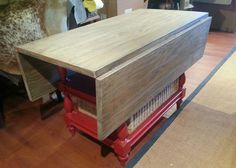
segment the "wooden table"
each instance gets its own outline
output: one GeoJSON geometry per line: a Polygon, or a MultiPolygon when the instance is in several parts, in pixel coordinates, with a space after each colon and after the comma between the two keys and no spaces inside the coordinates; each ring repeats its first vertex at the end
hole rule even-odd
{"type": "Polygon", "coordinates": [[[19,56],[18,58],[30,100],[35,100],[41,97],[42,95],[55,90],[55,86],[64,91],[65,95],[64,105],[66,112],[66,121],[71,130],[77,128],[113,147],[122,162],[126,161],[131,148],[151,126],[149,126],[157,121],[149,117],[150,123],[143,126],[140,136],[137,131],[134,136],[128,137],[126,122],[138,111],[153,99],[174,81],[180,77],[179,89],[168,101],[163,103],[162,109],[155,110],[159,119],[170,107],[177,103],[179,104],[184,94],[183,84],[185,80],[183,73],[193,64],[202,57],[204,50],[211,20],[207,13],[180,11],[154,10],[143,9],[128,14],[115,17],[84,27],[35,41],[18,47],[19,56]],[[71,94],[86,100],[95,105],[95,113],[93,116],[85,115],[76,110],[71,99],[71,94]],[[75,88],[86,80],[92,81],[92,85],[84,85],[92,87],[87,90],[94,90],[94,94],[86,94],[75,88]],[[79,74],[81,80],[74,83],[75,87],[70,86],[72,78],[69,77],[75,73],[79,74]],[[116,131],[116,138],[108,138],[116,131]],[[82,119],[84,121],[81,126],[82,119]]]}

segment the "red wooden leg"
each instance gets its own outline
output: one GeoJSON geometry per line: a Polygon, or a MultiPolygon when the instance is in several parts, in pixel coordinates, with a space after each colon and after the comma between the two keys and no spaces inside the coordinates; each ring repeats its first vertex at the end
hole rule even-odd
{"type": "Polygon", "coordinates": [[[131,149],[131,147],[130,143],[129,143],[127,138],[128,136],[128,130],[127,125],[126,123],[122,125],[117,131],[117,140],[115,140],[114,145],[114,152],[116,153],[119,160],[122,166],[124,166],[128,160],[131,149]]]}
{"type": "Polygon", "coordinates": [[[76,129],[72,124],[71,120],[70,119],[74,109],[73,103],[70,97],[67,93],[65,93],[64,102],[65,115],[64,118],[68,128],[72,135],[75,135],[76,131],[76,129]]]}
{"type": "MultiPolygon", "coordinates": [[[[73,103],[70,96],[67,92],[67,91],[66,87],[62,87],[64,88],[60,88],[63,90],[64,94],[64,105],[65,113],[64,117],[65,123],[66,123],[68,128],[72,135],[75,135],[76,131],[76,128],[72,125],[71,118],[71,114],[73,113],[74,109],[73,103]]],[[[57,68],[60,78],[61,81],[60,82],[64,84],[66,81],[67,74],[67,70],[64,68],[58,66],[57,68]]],[[[63,84],[62,86],[64,86],[63,84]]]]}
{"type": "MultiPolygon", "coordinates": [[[[186,78],[185,74],[182,74],[179,78],[179,90],[183,90],[185,82],[186,82],[186,78]]],[[[177,103],[177,109],[179,109],[183,101],[181,98],[179,101],[177,101],[176,105],[177,103]]],[[[182,95],[183,98],[185,95],[182,95]]],[[[185,92],[182,93],[185,94],[185,92]]]]}
{"type": "Polygon", "coordinates": [[[59,76],[62,82],[65,82],[67,75],[67,70],[64,68],[58,66],[57,69],[59,76]]]}
{"type": "Polygon", "coordinates": [[[64,101],[64,108],[66,113],[70,113],[73,112],[74,109],[72,100],[71,99],[69,95],[67,94],[65,94],[64,101]]]}

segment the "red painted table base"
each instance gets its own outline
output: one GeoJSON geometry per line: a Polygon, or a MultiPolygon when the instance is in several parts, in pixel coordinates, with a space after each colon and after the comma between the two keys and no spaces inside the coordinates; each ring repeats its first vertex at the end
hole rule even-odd
{"type": "MultiPolygon", "coordinates": [[[[107,138],[102,142],[113,149],[122,165],[125,165],[129,157],[130,152],[132,147],[142,138],[147,131],[151,129],[170,108],[175,105],[179,108],[185,95],[185,88],[183,88],[185,81],[185,76],[184,74],[179,77],[179,89],[166,101],[158,108],[140,125],[130,134],[128,132],[128,121],[122,125],[107,138]]],[[[64,101],[65,116],[64,118],[69,130],[73,134],[75,134],[77,129],[98,140],[97,131],[97,123],[96,119],[92,117],[80,112],[76,109],[74,109],[74,106],[70,96],[70,94],[84,99],[92,103],[96,104],[96,98],[79,91],[71,88],[63,84],[66,79],[66,70],[62,68],[58,68],[61,79],[61,81],[58,86],[59,90],[63,91],[65,96],[64,101]]]]}

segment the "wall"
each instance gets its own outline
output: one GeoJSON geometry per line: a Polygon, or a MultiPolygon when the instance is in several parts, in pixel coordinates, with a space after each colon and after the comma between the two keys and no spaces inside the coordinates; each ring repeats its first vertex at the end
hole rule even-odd
{"type": "Polygon", "coordinates": [[[211,4],[217,4],[230,5],[232,1],[233,0],[194,0],[194,2],[210,3],[211,4]]]}
{"type": "Polygon", "coordinates": [[[104,3],[104,7],[98,11],[102,18],[107,18],[119,15],[124,13],[126,9],[128,9],[132,8],[133,10],[141,8],[144,8],[145,5],[144,0],[102,0],[104,3]]]}
{"type": "Polygon", "coordinates": [[[117,13],[118,15],[126,13],[125,12],[125,10],[130,9],[134,10],[137,9],[144,8],[144,0],[127,0],[129,1],[125,0],[117,0],[117,13]]]}

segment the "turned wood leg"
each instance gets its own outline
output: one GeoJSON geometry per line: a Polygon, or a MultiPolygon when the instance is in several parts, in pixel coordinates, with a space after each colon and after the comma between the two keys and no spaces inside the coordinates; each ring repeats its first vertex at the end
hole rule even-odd
{"type": "Polygon", "coordinates": [[[68,128],[72,135],[75,135],[76,131],[76,128],[72,125],[71,120],[72,116],[71,115],[74,109],[72,100],[71,99],[69,95],[67,94],[65,94],[64,101],[65,116],[64,118],[68,128]]]}
{"type": "Polygon", "coordinates": [[[131,147],[127,139],[128,135],[128,131],[127,124],[123,124],[117,131],[117,139],[114,143],[114,151],[116,154],[122,166],[124,166],[128,160],[129,159],[129,155],[131,150],[131,147]]]}
{"type": "MultiPolygon", "coordinates": [[[[184,89],[184,85],[186,81],[186,77],[185,74],[182,74],[179,78],[179,90],[183,90],[184,89]]],[[[181,98],[178,102],[177,100],[176,106],[177,104],[177,109],[179,109],[183,101],[181,98]]],[[[182,93],[185,94],[185,92],[182,93]]],[[[184,97],[184,95],[181,96],[184,97]]]]}
{"type": "MultiPolygon", "coordinates": [[[[65,85],[63,89],[64,97],[64,105],[65,113],[64,117],[65,123],[66,123],[68,128],[72,135],[75,135],[76,131],[76,128],[72,125],[71,118],[72,120],[72,116],[71,114],[73,113],[74,109],[73,103],[69,94],[67,93],[65,85]]],[[[61,67],[57,67],[58,72],[60,77],[60,82],[63,84],[65,84],[67,75],[67,71],[66,69],[61,67]]],[[[60,93],[60,96],[57,92],[58,99],[63,99],[61,95],[60,93]]]]}
{"type": "Polygon", "coordinates": [[[185,74],[182,74],[179,78],[179,89],[183,89],[183,87],[186,81],[186,77],[185,74]]]}
{"type": "Polygon", "coordinates": [[[0,128],[3,128],[5,125],[5,118],[3,106],[3,96],[4,95],[0,94],[0,128]]]}

